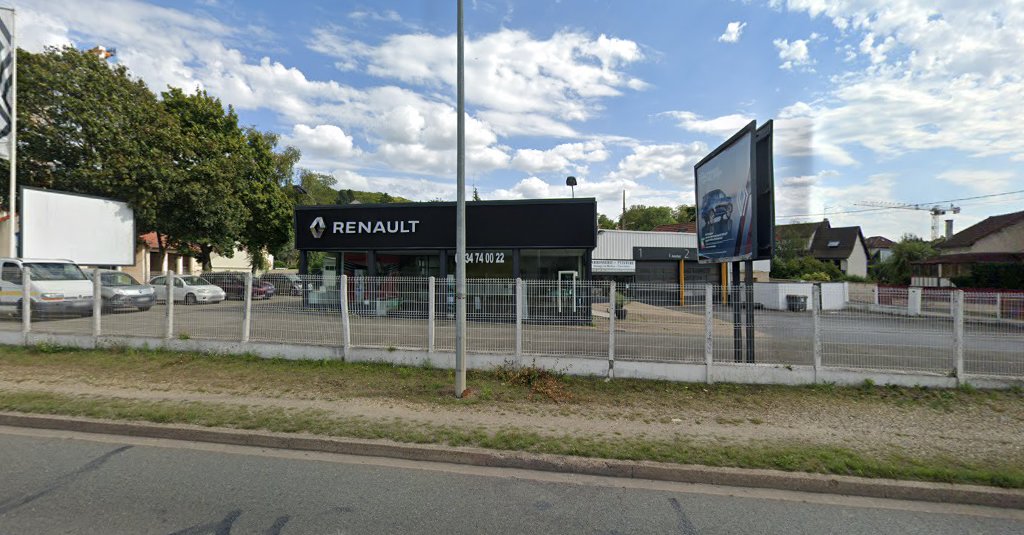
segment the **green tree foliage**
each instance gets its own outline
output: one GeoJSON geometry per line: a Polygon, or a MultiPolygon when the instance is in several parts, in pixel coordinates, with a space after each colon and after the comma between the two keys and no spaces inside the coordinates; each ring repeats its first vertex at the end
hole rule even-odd
{"type": "Polygon", "coordinates": [[[335,190],[336,180],[334,176],[316,172],[306,169],[299,170],[298,183],[306,193],[302,193],[291,187],[291,195],[296,205],[327,205],[336,203],[339,199],[339,191],[335,190]]]}
{"type": "Polygon", "coordinates": [[[478,190],[476,186],[474,186],[473,189],[472,197],[472,201],[480,201],[481,199],[478,190]]]}
{"type": "Polygon", "coordinates": [[[676,223],[687,223],[696,221],[696,205],[689,205],[681,204],[673,210],[673,216],[676,223]]]}
{"type": "Polygon", "coordinates": [[[226,111],[220,101],[203,91],[189,96],[176,87],[162,94],[164,107],[178,120],[184,140],[175,160],[185,178],[176,184],[172,195],[174,210],[160,218],[158,231],[163,232],[179,247],[194,247],[195,255],[205,270],[212,269],[211,256],[214,252],[230,257],[241,238],[250,214],[238,192],[250,168],[249,158],[250,152],[245,135],[239,127],[237,116],[230,105],[226,111]]]}
{"type": "Polygon", "coordinates": [[[622,215],[623,226],[624,230],[632,230],[649,231],[660,225],[676,223],[673,215],[673,211],[670,207],[662,206],[653,206],[649,207],[642,205],[633,205],[622,215]]]}
{"type": "Polygon", "coordinates": [[[911,281],[911,263],[936,256],[936,252],[932,244],[916,236],[907,234],[903,236],[900,241],[892,247],[892,255],[885,261],[873,266],[874,276],[877,281],[887,284],[902,285],[908,285],[911,281]]]}
{"type": "MultiPolygon", "coordinates": [[[[134,209],[137,229],[140,233],[155,231],[181,173],[174,160],[183,143],[177,123],[140,79],[133,79],[124,66],[109,64],[95,55],[69,48],[48,48],[39,54],[18,50],[18,183],[25,185],[101,196],[125,201],[134,209]]],[[[7,174],[8,164],[5,159],[0,165],[7,174]]]]}
{"type": "Polygon", "coordinates": [[[617,223],[613,220],[603,214],[599,214],[598,221],[598,227],[601,229],[617,229],[617,223]]]}
{"type": "Polygon", "coordinates": [[[799,255],[788,257],[773,257],[771,264],[771,279],[824,281],[832,281],[841,280],[845,278],[839,267],[832,263],[819,260],[807,255],[799,255]]]}
{"type": "Polygon", "coordinates": [[[301,155],[297,149],[289,147],[280,152],[276,151],[278,140],[277,134],[250,129],[245,130],[249,154],[247,160],[250,167],[239,188],[239,195],[249,213],[239,243],[249,254],[253,271],[262,270],[268,268],[266,253],[279,251],[287,247],[292,240],[292,215],[293,203],[284,189],[290,185],[294,166],[301,155]]]}
{"type": "Polygon", "coordinates": [[[355,193],[350,189],[346,189],[344,190],[339,190],[337,195],[337,199],[336,203],[340,205],[344,205],[349,204],[356,200],[355,193]]]}

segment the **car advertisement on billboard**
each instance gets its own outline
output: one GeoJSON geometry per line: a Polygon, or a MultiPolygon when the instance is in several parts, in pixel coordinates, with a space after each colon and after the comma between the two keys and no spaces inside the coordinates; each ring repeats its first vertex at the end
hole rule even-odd
{"type": "Polygon", "coordinates": [[[697,164],[695,169],[697,216],[698,252],[699,261],[703,263],[717,263],[752,259],[756,251],[754,187],[755,183],[753,170],[755,122],[751,122],[697,164]]]}

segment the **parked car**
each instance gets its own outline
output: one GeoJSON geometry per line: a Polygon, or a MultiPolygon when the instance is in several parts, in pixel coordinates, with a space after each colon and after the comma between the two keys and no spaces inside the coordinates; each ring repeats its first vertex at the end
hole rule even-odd
{"type": "Polygon", "coordinates": [[[261,276],[259,280],[271,283],[278,293],[286,293],[289,295],[298,296],[303,294],[303,281],[298,275],[291,273],[278,273],[270,272],[261,276]]]}
{"type": "MultiPolygon", "coordinates": [[[[173,282],[174,286],[173,296],[174,302],[183,302],[188,305],[200,303],[219,303],[227,297],[223,289],[198,276],[188,275],[176,275],[173,282]]],[[[167,301],[166,276],[156,276],[149,281],[154,287],[157,301],[167,301]]]]}
{"type": "Polygon", "coordinates": [[[31,283],[31,307],[34,314],[48,315],[52,314],[88,316],[92,314],[93,294],[93,284],[73,261],[61,259],[32,259],[0,258],[0,308],[19,316],[22,309],[23,283],[23,267],[29,268],[31,283]]]}
{"type": "MultiPolygon", "coordinates": [[[[235,299],[242,300],[245,292],[245,276],[243,273],[232,272],[212,273],[203,276],[210,282],[222,288],[225,292],[228,299],[235,299]]],[[[257,278],[253,278],[252,285],[252,299],[270,299],[275,294],[276,290],[275,286],[269,282],[257,278]]]]}
{"type": "MultiPolygon", "coordinates": [[[[136,308],[141,311],[147,311],[156,303],[155,289],[151,285],[141,283],[127,273],[110,270],[99,270],[101,279],[101,294],[103,310],[110,311],[117,309],[136,308]]],[[[87,273],[91,279],[91,272],[87,273]]]]}

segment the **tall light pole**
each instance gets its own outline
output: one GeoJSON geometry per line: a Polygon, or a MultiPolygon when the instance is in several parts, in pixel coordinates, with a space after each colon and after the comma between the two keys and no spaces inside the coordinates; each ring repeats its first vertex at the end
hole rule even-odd
{"type": "Polygon", "coordinates": [[[464,63],[463,0],[457,0],[457,177],[456,282],[455,389],[456,397],[462,397],[466,387],[466,268],[465,262],[466,248],[465,177],[464,63]]]}

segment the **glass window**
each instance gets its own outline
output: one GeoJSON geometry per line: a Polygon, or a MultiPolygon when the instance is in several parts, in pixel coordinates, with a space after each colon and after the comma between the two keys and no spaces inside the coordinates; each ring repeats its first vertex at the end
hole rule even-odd
{"type": "Polygon", "coordinates": [[[101,281],[104,286],[132,286],[139,285],[139,282],[130,275],[122,272],[118,272],[114,273],[101,273],[101,281]]]}
{"type": "MultiPolygon", "coordinates": [[[[468,250],[466,254],[466,278],[513,278],[513,249],[481,249],[479,250],[468,250]]],[[[448,257],[448,274],[454,274],[456,270],[456,257],[454,251],[449,251],[448,257]]]]}
{"type": "Polygon", "coordinates": [[[561,271],[576,271],[578,280],[585,277],[583,262],[585,249],[523,249],[520,254],[520,269],[521,277],[525,279],[550,280],[557,280],[561,271]]]}
{"type": "Polygon", "coordinates": [[[8,263],[3,265],[2,272],[2,281],[20,285],[22,282],[22,273],[21,269],[18,265],[8,263]]]}
{"type": "Polygon", "coordinates": [[[210,285],[210,283],[204,279],[200,277],[196,276],[184,276],[176,279],[175,284],[176,286],[180,286],[178,283],[182,281],[186,284],[193,286],[206,285],[210,285]]]}
{"type": "Polygon", "coordinates": [[[41,281],[48,280],[52,281],[59,280],[86,280],[85,275],[77,265],[68,263],[43,263],[29,263],[25,265],[29,268],[32,279],[41,281]]]}
{"type": "Polygon", "coordinates": [[[166,281],[164,276],[161,276],[151,279],[151,284],[156,285],[162,285],[166,284],[166,281]]]}
{"type": "Polygon", "coordinates": [[[390,275],[405,277],[427,277],[440,275],[440,256],[438,251],[428,251],[381,251],[376,254],[376,268],[378,277],[390,275]]]}

